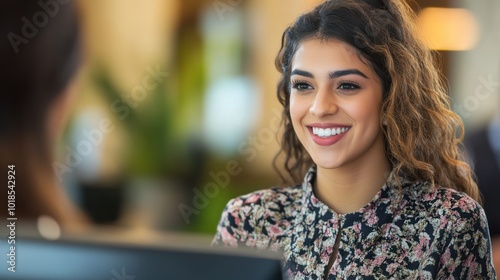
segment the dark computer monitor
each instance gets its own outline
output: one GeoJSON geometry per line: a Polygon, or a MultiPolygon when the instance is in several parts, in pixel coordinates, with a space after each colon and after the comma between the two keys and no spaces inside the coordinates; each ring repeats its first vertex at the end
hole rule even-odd
{"type": "Polygon", "coordinates": [[[156,246],[140,244],[103,241],[98,238],[65,238],[55,241],[51,241],[36,237],[19,237],[16,242],[16,272],[7,271],[9,264],[4,261],[0,270],[0,279],[61,280],[142,280],[165,279],[236,279],[240,280],[249,279],[283,279],[280,260],[276,256],[265,253],[229,250],[225,248],[212,248],[208,246],[199,246],[189,243],[189,239],[165,241],[156,246]]]}

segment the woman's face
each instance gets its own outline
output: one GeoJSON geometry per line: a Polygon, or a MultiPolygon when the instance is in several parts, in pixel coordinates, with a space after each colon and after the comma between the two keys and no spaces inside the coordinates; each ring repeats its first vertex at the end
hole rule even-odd
{"type": "Polygon", "coordinates": [[[302,42],[294,56],[292,63],[291,79],[290,112],[293,126],[296,134],[314,162],[321,168],[332,169],[348,166],[355,167],[357,163],[367,162],[377,162],[377,157],[385,154],[383,135],[380,126],[380,116],[382,100],[382,86],[379,78],[371,67],[361,60],[355,48],[338,40],[327,40],[312,39],[302,42]]]}

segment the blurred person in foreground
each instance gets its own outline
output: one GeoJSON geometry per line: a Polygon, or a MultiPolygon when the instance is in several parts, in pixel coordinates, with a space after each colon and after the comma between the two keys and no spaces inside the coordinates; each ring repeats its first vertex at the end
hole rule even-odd
{"type": "MultiPolygon", "coordinates": [[[[57,222],[63,230],[78,230],[87,224],[87,218],[70,200],[56,178],[52,167],[55,145],[66,122],[67,111],[75,97],[78,75],[82,60],[82,48],[76,8],[73,1],[3,0],[0,3],[0,33],[2,37],[0,47],[1,64],[0,83],[3,92],[0,104],[0,166],[4,171],[4,180],[7,180],[7,170],[15,169],[15,178],[11,184],[15,187],[15,216],[20,224],[35,222],[42,215],[49,216],[57,222]]],[[[1,202],[0,217],[7,216],[7,190],[4,186],[0,196],[1,202]]]]}
{"type": "Polygon", "coordinates": [[[405,0],[332,0],[324,2],[311,11],[300,16],[283,34],[281,49],[276,60],[277,67],[282,75],[278,85],[278,98],[283,106],[284,132],[281,150],[285,156],[285,169],[293,180],[290,187],[263,190],[235,198],[227,204],[218,227],[214,243],[235,247],[242,246],[284,251],[285,270],[290,279],[496,279],[492,260],[490,239],[486,217],[480,204],[478,187],[472,178],[469,165],[463,161],[460,147],[463,130],[461,119],[450,108],[450,101],[430,50],[420,41],[414,27],[415,16],[405,0]]]}
{"type": "Polygon", "coordinates": [[[467,138],[467,147],[473,162],[475,174],[477,178],[477,182],[483,198],[483,205],[488,221],[492,242],[494,264],[497,269],[500,267],[500,106],[496,111],[492,118],[487,124],[472,132],[467,138]]]}

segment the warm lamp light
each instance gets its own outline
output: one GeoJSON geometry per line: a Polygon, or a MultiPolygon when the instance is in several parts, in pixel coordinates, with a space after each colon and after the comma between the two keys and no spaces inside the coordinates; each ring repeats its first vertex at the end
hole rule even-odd
{"type": "Polygon", "coordinates": [[[469,10],[458,8],[425,8],[418,14],[418,24],[424,41],[425,41],[429,48],[437,50],[447,50],[460,51],[472,49],[475,45],[479,36],[479,28],[476,20],[469,10]]]}

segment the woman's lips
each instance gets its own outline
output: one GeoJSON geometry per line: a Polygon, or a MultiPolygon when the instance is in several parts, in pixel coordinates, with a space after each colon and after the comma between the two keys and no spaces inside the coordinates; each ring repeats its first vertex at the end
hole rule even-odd
{"type": "Polygon", "coordinates": [[[327,146],[332,145],[337,142],[350,130],[351,126],[332,124],[314,124],[312,125],[308,125],[307,127],[312,137],[313,141],[317,144],[321,146],[327,146]]]}

